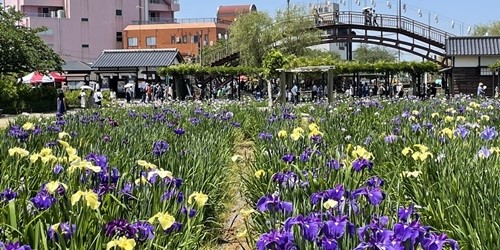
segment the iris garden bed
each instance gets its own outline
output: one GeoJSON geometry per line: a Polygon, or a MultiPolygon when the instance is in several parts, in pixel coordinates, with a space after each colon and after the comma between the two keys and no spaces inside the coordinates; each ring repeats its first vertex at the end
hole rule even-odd
{"type": "Polygon", "coordinates": [[[245,187],[242,191],[248,206],[240,211],[244,226],[237,231],[239,239],[258,249],[494,249],[500,244],[498,219],[500,215],[500,164],[497,126],[500,103],[496,101],[460,99],[419,101],[360,100],[356,101],[340,100],[333,105],[319,104],[280,108],[263,112],[253,103],[233,104],[228,103],[172,105],[166,108],[108,109],[83,112],[54,119],[19,120],[4,131],[0,143],[0,192],[0,247],[27,246],[38,249],[197,249],[213,244],[221,234],[222,215],[230,208],[227,202],[232,194],[229,187],[231,159],[241,163],[240,179],[245,187]],[[234,155],[234,144],[242,140],[253,140],[252,159],[234,155]]]}

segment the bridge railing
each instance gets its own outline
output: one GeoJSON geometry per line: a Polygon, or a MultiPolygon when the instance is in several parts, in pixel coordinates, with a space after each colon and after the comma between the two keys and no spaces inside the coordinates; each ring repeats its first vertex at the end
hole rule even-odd
{"type": "MultiPolygon", "coordinates": [[[[447,38],[454,35],[440,29],[436,28],[431,25],[427,24],[405,17],[400,17],[396,15],[381,14],[377,14],[376,20],[378,24],[372,23],[371,25],[388,28],[401,29],[438,43],[440,44],[444,44],[447,38]]],[[[338,18],[334,18],[334,13],[330,14],[320,15],[323,20],[317,23],[319,27],[332,24],[332,22],[342,24],[365,25],[365,15],[360,12],[346,12],[339,12],[338,18]]]]}

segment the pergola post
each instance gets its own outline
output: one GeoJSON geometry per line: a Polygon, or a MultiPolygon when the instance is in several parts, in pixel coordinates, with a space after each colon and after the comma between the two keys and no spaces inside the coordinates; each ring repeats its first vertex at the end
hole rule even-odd
{"type": "Polygon", "coordinates": [[[282,72],[281,70],[280,83],[280,100],[281,104],[285,104],[286,102],[286,85],[288,81],[288,75],[286,71],[284,69],[282,72]]]}
{"type": "Polygon", "coordinates": [[[333,69],[329,69],[327,73],[328,80],[327,78],[328,86],[327,85],[328,93],[328,102],[331,103],[333,102],[334,98],[333,93],[335,92],[333,91],[334,85],[334,71],[333,69]]]}

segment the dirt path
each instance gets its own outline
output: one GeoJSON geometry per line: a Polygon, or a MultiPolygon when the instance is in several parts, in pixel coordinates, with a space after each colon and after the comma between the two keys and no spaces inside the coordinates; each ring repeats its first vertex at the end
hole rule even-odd
{"type": "Polygon", "coordinates": [[[231,191],[236,196],[230,206],[229,213],[227,217],[224,229],[223,242],[219,249],[224,250],[249,250],[254,248],[248,246],[245,240],[237,236],[239,232],[245,231],[245,227],[243,219],[240,214],[240,210],[246,207],[246,203],[241,191],[245,188],[240,178],[240,175],[245,172],[246,167],[248,163],[253,157],[253,142],[249,141],[247,142],[242,142],[237,145],[235,149],[235,154],[243,157],[239,159],[233,164],[232,172],[233,171],[235,178],[232,182],[234,183],[233,188],[231,191]]]}

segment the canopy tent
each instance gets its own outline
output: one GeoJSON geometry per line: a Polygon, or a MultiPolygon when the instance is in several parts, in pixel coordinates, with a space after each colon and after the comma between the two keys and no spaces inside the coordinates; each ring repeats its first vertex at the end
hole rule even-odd
{"type": "Polygon", "coordinates": [[[57,72],[50,72],[47,74],[45,74],[41,72],[33,72],[21,78],[22,83],[38,84],[45,83],[50,83],[55,82],[53,83],[58,83],[66,81],[66,77],[57,72]]]}

